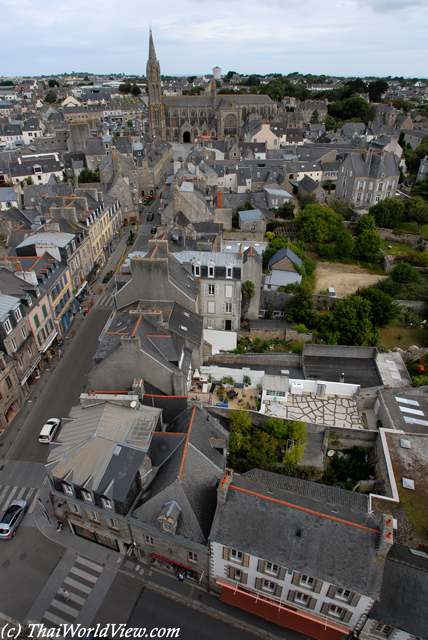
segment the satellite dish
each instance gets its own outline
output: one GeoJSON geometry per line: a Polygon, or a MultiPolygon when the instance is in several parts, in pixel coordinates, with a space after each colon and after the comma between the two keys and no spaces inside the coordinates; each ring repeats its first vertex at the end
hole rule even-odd
{"type": "Polygon", "coordinates": [[[327,452],[327,456],[332,457],[334,456],[335,452],[334,450],[330,450],[327,452]]]}
{"type": "Polygon", "coordinates": [[[137,401],[133,400],[130,404],[131,409],[132,408],[136,408],[137,406],[137,401]]]}

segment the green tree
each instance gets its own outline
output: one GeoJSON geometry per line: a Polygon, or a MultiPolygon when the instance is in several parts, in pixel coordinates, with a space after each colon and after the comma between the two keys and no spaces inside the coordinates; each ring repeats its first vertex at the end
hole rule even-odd
{"type": "Polygon", "coordinates": [[[276,450],[279,444],[277,439],[260,429],[256,429],[253,438],[252,438],[244,443],[244,447],[248,461],[255,466],[259,468],[274,469],[277,464],[276,450]]]}
{"type": "Polygon", "coordinates": [[[357,232],[360,234],[365,231],[369,230],[372,231],[376,231],[377,227],[375,217],[369,213],[370,214],[365,214],[360,217],[357,224],[357,232]]]}
{"type": "Polygon", "coordinates": [[[141,94],[141,89],[135,84],[131,86],[130,93],[132,93],[132,95],[137,96],[141,94]]]}
{"type": "Polygon", "coordinates": [[[126,83],[122,83],[119,87],[119,92],[123,94],[129,94],[131,90],[131,83],[127,82],[126,83]]]}
{"type": "Polygon", "coordinates": [[[287,322],[292,322],[298,324],[303,323],[310,328],[314,326],[316,321],[316,316],[314,311],[313,298],[309,285],[302,282],[295,289],[291,300],[287,304],[285,308],[285,313],[284,317],[287,322]]]}
{"type": "Polygon", "coordinates": [[[92,171],[88,168],[84,168],[79,174],[78,179],[78,183],[87,183],[100,182],[100,178],[99,169],[92,171]]]}
{"type": "Polygon", "coordinates": [[[371,308],[370,307],[369,317],[374,327],[384,328],[389,324],[399,315],[400,311],[399,307],[394,302],[393,297],[381,290],[369,286],[368,288],[358,289],[356,295],[370,302],[371,308]]]}
{"type": "Polygon", "coordinates": [[[397,265],[391,272],[390,276],[393,281],[397,283],[407,283],[418,282],[420,279],[420,275],[418,271],[413,267],[409,264],[404,262],[397,265]]]}
{"type": "Polygon", "coordinates": [[[310,121],[310,123],[314,124],[318,124],[319,122],[319,113],[317,109],[314,109],[310,121]]]}
{"type": "Polygon", "coordinates": [[[54,79],[49,79],[48,84],[48,86],[51,88],[55,88],[53,87],[57,86],[59,87],[60,85],[58,81],[54,79]]]}
{"type": "Polygon", "coordinates": [[[254,282],[248,280],[243,283],[241,288],[242,302],[242,316],[244,319],[248,311],[251,299],[254,297],[256,291],[254,282]]]}
{"type": "Polygon", "coordinates": [[[339,230],[336,236],[335,243],[336,241],[336,251],[339,257],[347,257],[351,255],[355,247],[355,241],[352,235],[346,227],[342,226],[339,230]]]}
{"type": "Polygon", "coordinates": [[[45,102],[52,104],[56,102],[57,100],[57,95],[54,91],[50,91],[46,94],[45,98],[45,102]]]}
{"type": "Polygon", "coordinates": [[[414,196],[418,196],[423,198],[428,201],[428,176],[423,179],[423,180],[418,182],[413,185],[412,190],[412,195],[414,196]]]}
{"type": "Polygon", "coordinates": [[[371,305],[369,301],[356,294],[352,294],[343,300],[337,302],[330,316],[323,314],[319,317],[318,330],[321,337],[330,343],[346,345],[367,346],[375,346],[379,341],[379,333],[376,327],[374,327],[371,321],[371,305]]]}
{"type": "Polygon", "coordinates": [[[235,71],[228,71],[224,79],[226,82],[230,82],[232,76],[237,75],[237,72],[235,71]]]}
{"type": "Polygon", "coordinates": [[[259,87],[260,85],[260,77],[254,74],[253,74],[251,75],[250,75],[245,83],[246,86],[254,86],[259,87]]]}
{"type": "Polygon", "coordinates": [[[296,224],[298,231],[298,238],[304,242],[315,244],[322,244],[334,240],[340,228],[342,220],[340,216],[334,212],[331,208],[317,204],[307,205],[304,210],[299,213],[296,219],[296,224]]]}
{"type": "Polygon", "coordinates": [[[250,435],[251,427],[251,418],[248,411],[240,410],[231,410],[229,417],[229,426],[232,432],[238,432],[246,436],[250,435]]]}
{"type": "Polygon", "coordinates": [[[421,197],[417,196],[412,198],[407,203],[407,211],[408,219],[412,221],[417,223],[418,227],[418,233],[420,233],[423,226],[428,223],[428,203],[421,197]]]}
{"type": "Polygon", "coordinates": [[[354,252],[357,256],[369,262],[376,261],[380,256],[380,246],[381,242],[380,237],[375,230],[367,229],[359,235],[356,241],[354,252]]]}
{"type": "Polygon", "coordinates": [[[405,210],[404,203],[394,198],[389,198],[380,201],[369,209],[369,214],[374,217],[377,227],[382,227],[394,229],[402,222],[405,220],[405,210]]]}
{"type": "Polygon", "coordinates": [[[333,115],[327,114],[324,121],[325,126],[327,131],[335,130],[336,124],[336,120],[331,116],[333,115]]]}
{"type": "Polygon", "coordinates": [[[369,96],[371,102],[380,102],[382,98],[382,94],[387,91],[389,86],[387,81],[383,79],[378,79],[368,84],[368,88],[369,96]]]}

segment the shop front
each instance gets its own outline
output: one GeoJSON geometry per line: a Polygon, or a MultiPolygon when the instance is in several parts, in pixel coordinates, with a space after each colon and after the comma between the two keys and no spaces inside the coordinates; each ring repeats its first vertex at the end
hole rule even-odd
{"type": "Polygon", "coordinates": [[[117,540],[106,536],[100,533],[88,529],[69,521],[70,528],[74,534],[78,536],[94,542],[105,547],[112,549],[119,552],[119,546],[117,540]]]}
{"type": "Polygon", "coordinates": [[[175,574],[179,572],[184,573],[185,577],[194,582],[198,583],[200,577],[196,571],[190,567],[189,567],[174,560],[158,555],[154,553],[151,553],[150,560],[151,564],[155,566],[166,570],[170,572],[175,574]]]}

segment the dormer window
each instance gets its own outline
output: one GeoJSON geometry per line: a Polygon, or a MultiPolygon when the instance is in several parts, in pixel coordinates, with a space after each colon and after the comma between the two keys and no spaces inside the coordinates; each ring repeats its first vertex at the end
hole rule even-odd
{"type": "Polygon", "coordinates": [[[92,503],[93,501],[92,495],[89,491],[82,489],[81,493],[84,501],[92,503]]]}
{"type": "Polygon", "coordinates": [[[9,319],[6,319],[3,324],[4,329],[7,335],[12,331],[12,327],[11,323],[9,319]]]}
{"type": "Polygon", "coordinates": [[[227,267],[226,270],[226,278],[232,279],[233,273],[233,268],[231,267],[227,267]]]}
{"type": "Polygon", "coordinates": [[[208,268],[208,277],[210,278],[214,278],[215,276],[215,267],[213,265],[209,265],[208,268]]]}
{"type": "Polygon", "coordinates": [[[201,275],[201,265],[199,264],[195,264],[194,267],[194,274],[196,277],[200,277],[201,275]]]}
{"type": "Polygon", "coordinates": [[[73,495],[73,490],[71,486],[67,483],[62,483],[63,490],[65,494],[69,495],[73,495]]]}
{"type": "Polygon", "coordinates": [[[15,317],[18,323],[22,318],[22,314],[19,308],[17,308],[14,313],[15,313],[15,317]]]}
{"type": "Polygon", "coordinates": [[[110,499],[103,497],[101,498],[101,502],[104,508],[107,509],[113,509],[113,503],[110,499]]]}

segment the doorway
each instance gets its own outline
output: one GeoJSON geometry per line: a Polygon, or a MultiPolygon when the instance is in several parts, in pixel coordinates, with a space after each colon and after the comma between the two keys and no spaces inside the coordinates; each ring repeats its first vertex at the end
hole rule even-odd
{"type": "Polygon", "coordinates": [[[190,137],[190,132],[186,131],[183,135],[183,143],[189,143],[191,142],[190,137]]]}

